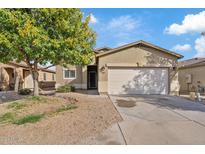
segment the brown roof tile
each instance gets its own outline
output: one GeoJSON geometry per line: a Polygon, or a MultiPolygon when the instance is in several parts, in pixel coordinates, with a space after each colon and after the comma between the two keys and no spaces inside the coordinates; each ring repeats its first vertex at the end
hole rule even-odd
{"type": "Polygon", "coordinates": [[[108,47],[104,46],[106,47],[97,48],[93,51],[97,54],[100,53],[111,50],[113,48],[108,47]]]}
{"type": "MultiPolygon", "coordinates": [[[[12,61],[8,63],[22,67],[27,68],[29,67],[25,64],[23,63],[18,63],[14,61],[12,61]]],[[[56,71],[48,69],[42,67],[38,67],[40,70],[52,73],[56,73],[56,71]]]]}
{"type": "Polygon", "coordinates": [[[193,58],[191,59],[190,59],[178,62],[178,67],[187,67],[196,66],[204,64],[205,66],[205,58],[193,58]]]}

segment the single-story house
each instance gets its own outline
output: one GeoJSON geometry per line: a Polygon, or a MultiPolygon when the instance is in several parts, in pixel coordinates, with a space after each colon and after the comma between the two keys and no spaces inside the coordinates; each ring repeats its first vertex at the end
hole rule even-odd
{"type": "MultiPolygon", "coordinates": [[[[17,76],[19,77],[19,88],[27,88],[32,89],[33,87],[33,81],[32,76],[27,65],[24,63],[23,62],[19,63],[14,62],[10,62],[6,64],[0,63],[0,91],[7,90],[14,90],[15,81],[17,76]]],[[[55,86],[56,75],[55,71],[49,70],[50,69],[45,69],[40,67],[39,70],[39,75],[40,87],[43,83],[44,86],[43,82],[48,82],[48,85],[48,86],[52,84],[53,84],[54,88],[55,86]],[[49,83],[50,82],[54,82],[54,83],[49,83]]]]}
{"type": "Polygon", "coordinates": [[[68,65],[67,67],[57,66],[56,69],[56,86],[58,87],[67,84],[71,84],[77,88],[84,89],[97,89],[99,93],[118,94],[178,94],[179,90],[177,64],[178,59],[182,58],[183,56],[174,52],[168,50],[157,46],[147,42],[141,40],[136,42],[128,44],[115,48],[111,48],[107,47],[99,48],[95,50],[95,56],[92,64],[83,67],[81,66],[74,66],[68,65]]]}
{"type": "Polygon", "coordinates": [[[180,89],[180,93],[185,94],[186,94],[189,92],[196,91],[198,85],[202,87],[205,87],[205,58],[192,58],[194,59],[183,60],[185,61],[180,61],[178,65],[179,69],[179,79],[180,89]]]}

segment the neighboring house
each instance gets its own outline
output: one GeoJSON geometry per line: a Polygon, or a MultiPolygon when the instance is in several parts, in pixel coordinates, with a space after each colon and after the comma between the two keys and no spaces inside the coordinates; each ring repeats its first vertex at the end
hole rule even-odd
{"type": "Polygon", "coordinates": [[[200,85],[201,87],[205,87],[205,58],[194,58],[192,59],[191,59],[179,62],[178,66],[179,68],[179,79],[180,89],[180,93],[187,93],[192,91],[196,91],[197,90],[197,86],[200,85]]]}
{"type": "MultiPolygon", "coordinates": [[[[17,76],[18,76],[19,82],[19,88],[27,88],[32,89],[33,87],[33,83],[32,76],[26,64],[22,63],[10,62],[7,64],[0,63],[0,91],[5,90],[14,90],[15,81],[17,76]]],[[[53,84],[52,82],[53,87],[55,87],[55,82],[56,78],[55,75],[55,71],[50,70],[42,68],[39,68],[39,74],[40,88],[41,86],[41,85],[45,87],[45,83],[44,85],[43,82],[51,82],[52,80],[53,84]]],[[[51,83],[50,84],[47,86],[51,86],[51,83]]]]}
{"type": "Polygon", "coordinates": [[[93,63],[87,66],[74,66],[68,65],[66,68],[59,66],[56,67],[56,87],[67,84],[73,85],[77,88],[84,89],[97,89],[99,93],[120,94],[178,94],[179,90],[178,78],[177,65],[177,60],[183,57],[183,56],[154,45],[144,41],[138,41],[133,43],[125,45],[112,49],[107,47],[101,48],[95,50],[95,57],[93,63]]]}

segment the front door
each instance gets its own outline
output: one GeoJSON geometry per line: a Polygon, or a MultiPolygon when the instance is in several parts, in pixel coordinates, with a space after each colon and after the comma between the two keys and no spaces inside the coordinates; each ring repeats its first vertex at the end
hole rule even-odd
{"type": "Polygon", "coordinates": [[[89,89],[93,89],[97,88],[97,84],[96,71],[89,71],[88,76],[89,82],[88,83],[88,87],[89,89]]]}

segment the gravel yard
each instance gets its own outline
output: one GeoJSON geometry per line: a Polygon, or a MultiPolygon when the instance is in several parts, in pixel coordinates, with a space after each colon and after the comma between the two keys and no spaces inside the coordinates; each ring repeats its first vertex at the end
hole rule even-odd
{"type": "MultiPolygon", "coordinates": [[[[110,101],[108,97],[104,96],[94,95],[89,95],[85,93],[68,93],[64,94],[56,94],[56,96],[49,96],[43,97],[43,103],[35,103],[17,111],[21,116],[27,114],[38,113],[49,113],[39,121],[35,123],[28,123],[20,125],[12,124],[13,123],[0,124],[0,144],[78,144],[83,139],[97,135],[107,128],[112,124],[117,122],[121,120],[120,116],[110,101]],[[74,100],[74,104],[78,107],[77,108],[70,110],[65,111],[55,114],[56,109],[68,103],[72,100],[74,100]]],[[[10,103],[0,104],[0,114],[4,113],[10,103]]]]}

